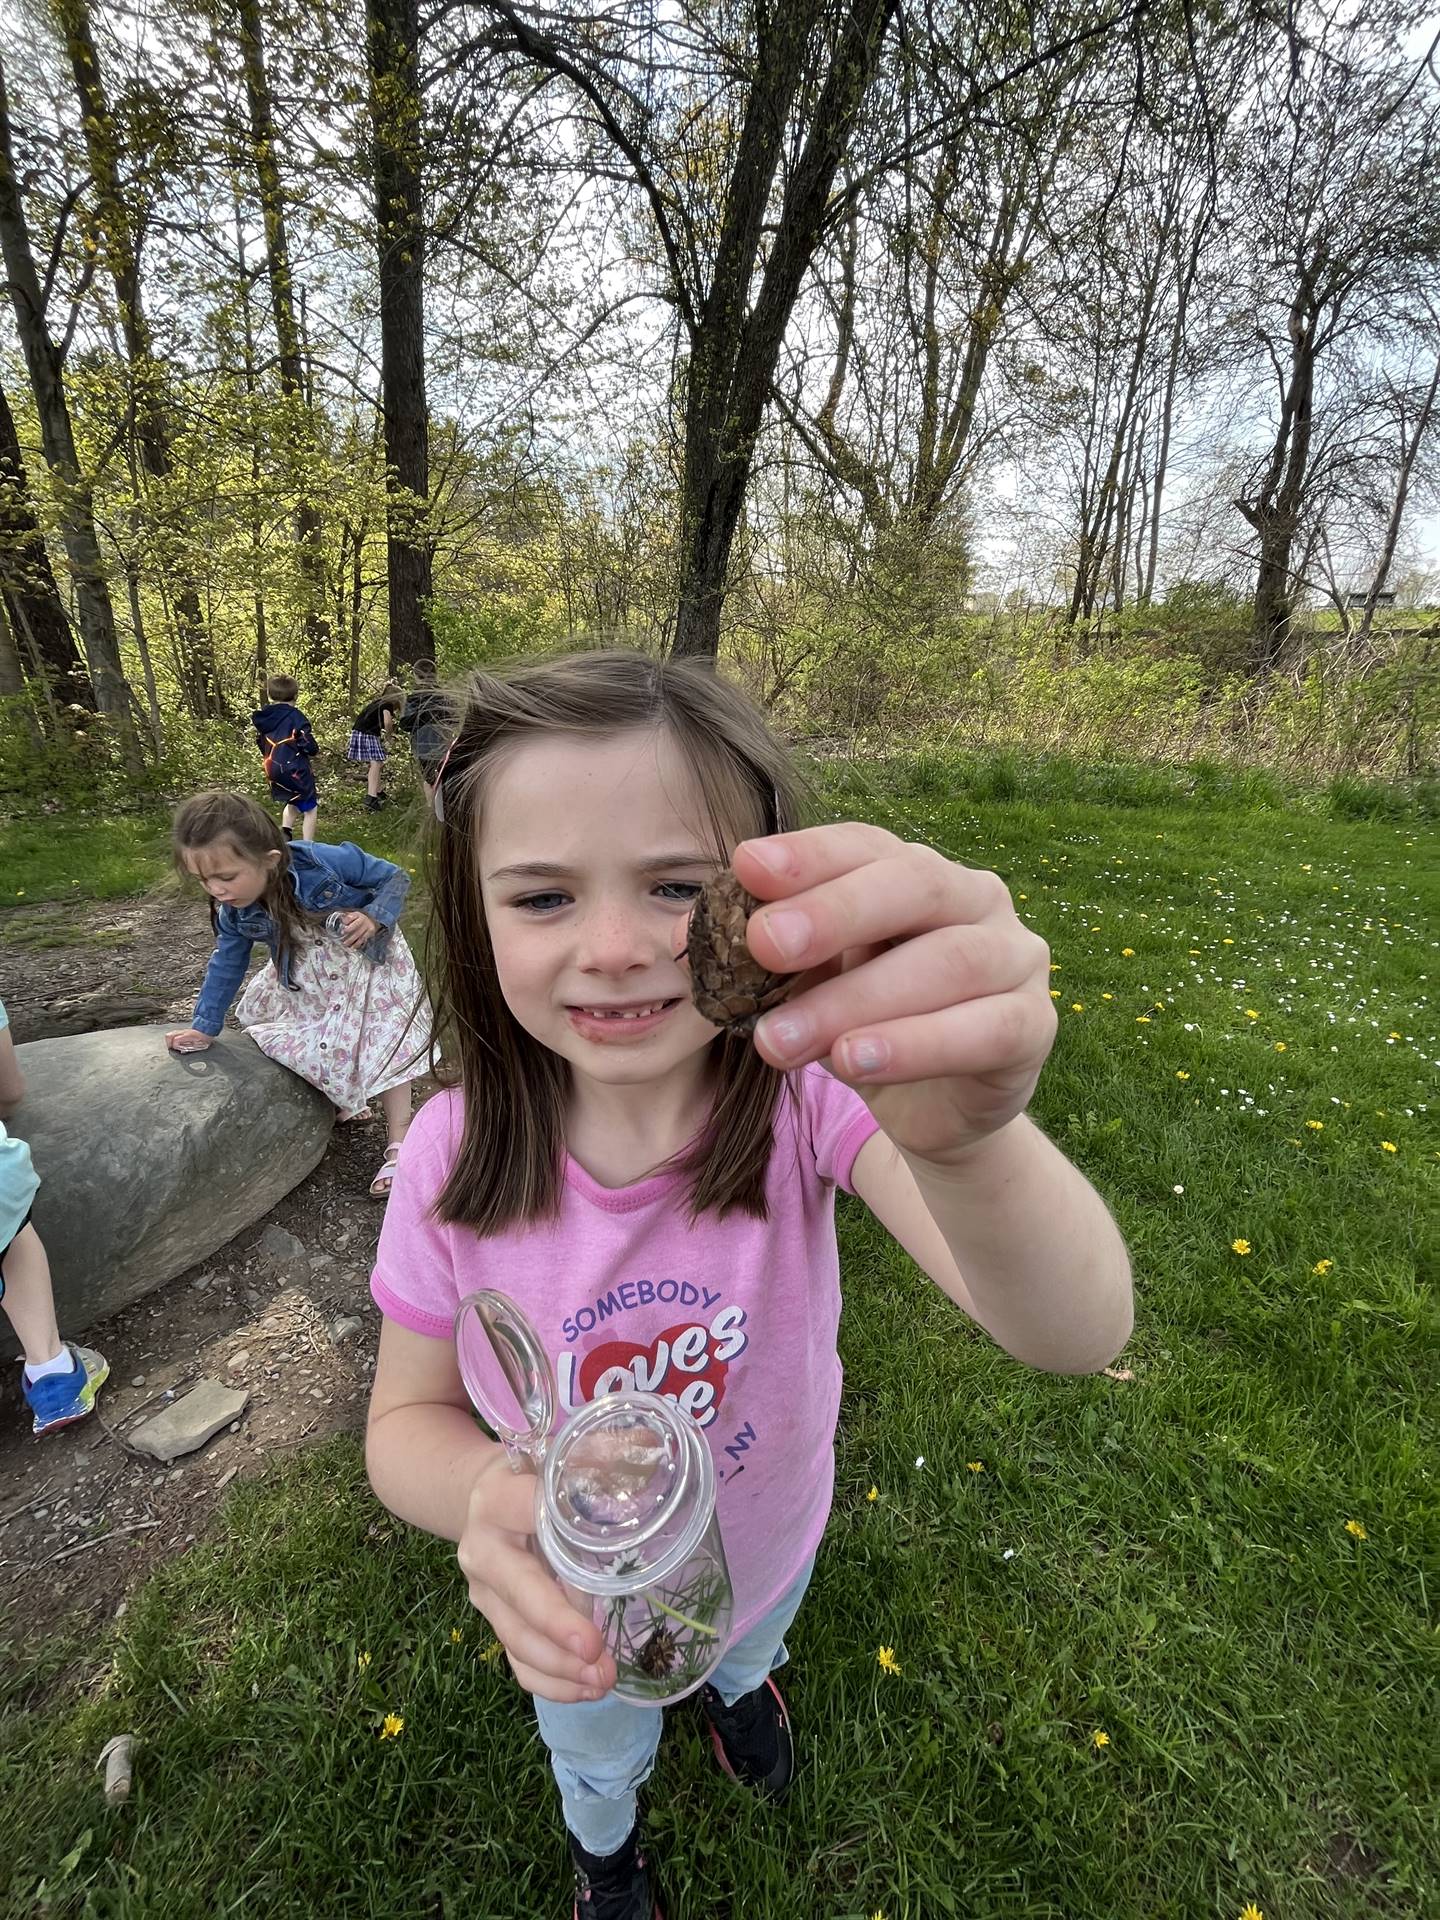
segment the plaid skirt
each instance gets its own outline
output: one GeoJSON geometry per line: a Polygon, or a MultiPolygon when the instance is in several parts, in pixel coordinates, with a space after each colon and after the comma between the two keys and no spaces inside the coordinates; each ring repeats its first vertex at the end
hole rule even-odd
{"type": "Polygon", "coordinates": [[[382,739],[379,735],[352,730],[346,752],[347,760],[361,763],[386,761],[387,755],[382,739]]]}

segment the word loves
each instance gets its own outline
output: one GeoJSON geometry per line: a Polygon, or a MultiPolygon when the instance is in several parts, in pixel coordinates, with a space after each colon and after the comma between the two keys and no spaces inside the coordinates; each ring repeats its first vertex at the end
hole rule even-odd
{"type": "Polygon", "coordinates": [[[557,1369],[562,1407],[567,1415],[580,1404],[618,1390],[636,1390],[661,1394],[672,1399],[703,1428],[713,1421],[724,1397],[729,1365],[748,1345],[743,1308],[732,1306],[720,1310],[708,1321],[680,1322],[665,1329],[643,1345],[634,1338],[613,1337],[577,1356],[573,1351],[562,1351],[557,1369]]]}

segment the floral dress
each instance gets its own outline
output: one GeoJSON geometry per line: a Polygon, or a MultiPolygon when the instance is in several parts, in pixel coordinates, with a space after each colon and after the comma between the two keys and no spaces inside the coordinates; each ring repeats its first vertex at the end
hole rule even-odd
{"type": "Polygon", "coordinates": [[[282,986],[272,959],[250,982],[236,1007],[237,1019],[264,1053],[318,1088],[346,1115],[362,1112],[370,1099],[427,1071],[431,1036],[430,1012],[421,977],[408,944],[397,927],[391,931],[384,960],[377,964],[328,933],[318,935],[291,954],[292,989],[282,986]]]}

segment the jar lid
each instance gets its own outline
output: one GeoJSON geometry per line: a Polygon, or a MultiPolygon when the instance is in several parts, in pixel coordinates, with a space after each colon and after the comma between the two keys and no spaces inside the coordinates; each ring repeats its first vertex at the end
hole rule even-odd
{"type": "Polygon", "coordinates": [[[471,1402],[513,1458],[520,1454],[538,1463],[543,1460],[555,1415],[556,1388],[553,1370],[532,1322],[509,1297],[495,1290],[480,1290],[464,1298],[456,1312],[454,1326],[459,1369],[471,1402]]]}
{"type": "Polygon", "coordinates": [[[694,1552],[712,1517],[715,1493],[714,1470],[709,1449],[691,1417],[670,1400],[648,1392],[626,1391],[602,1396],[576,1410],[555,1440],[544,1463],[545,1498],[542,1505],[546,1549],[563,1562],[563,1577],[594,1593],[621,1594],[683,1566],[694,1552]]]}

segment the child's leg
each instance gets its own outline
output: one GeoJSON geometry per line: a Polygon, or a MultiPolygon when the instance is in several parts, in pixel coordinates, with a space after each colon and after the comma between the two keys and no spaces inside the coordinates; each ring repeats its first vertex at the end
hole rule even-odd
{"type": "Polygon", "coordinates": [[[540,1732],[550,1752],[552,1767],[560,1790],[567,1829],[588,1853],[602,1858],[620,1849],[636,1824],[637,1792],[652,1770],[663,1724],[662,1710],[621,1701],[612,1694],[599,1701],[562,1704],[534,1698],[540,1732]]]}
{"type": "Polygon", "coordinates": [[[388,1088],[379,1096],[387,1128],[387,1142],[398,1145],[405,1137],[411,1123],[411,1083],[406,1083],[388,1088]]]}
{"type": "Polygon", "coordinates": [[[767,1615],[747,1634],[728,1648],[708,1683],[728,1707],[763,1684],[770,1673],[786,1663],[788,1656],[783,1637],[798,1613],[813,1572],[813,1557],[767,1615]]]}
{"type": "Polygon", "coordinates": [[[301,817],[292,802],[286,802],[282,811],[282,828],[291,833],[301,817]]]}
{"type": "Polygon", "coordinates": [[[318,803],[314,803],[301,814],[303,841],[312,843],[316,837],[318,803]]]}
{"type": "Polygon", "coordinates": [[[367,795],[371,798],[377,797],[381,793],[383,774],[383,762],[373,760],[368,763],[367,784],[367,795]]]}
{"type": "Polygon", "coordinates": [[[50,1271],[43,1244],[33,1226],[26,1224],[3,1252],[3,1308],[23,1348],[26,1365],[40,1366],[57,1358],[63,1350],[55,1314],[50,1271]]]}

